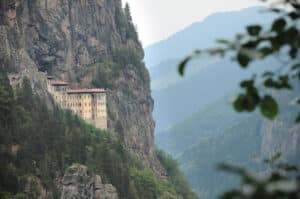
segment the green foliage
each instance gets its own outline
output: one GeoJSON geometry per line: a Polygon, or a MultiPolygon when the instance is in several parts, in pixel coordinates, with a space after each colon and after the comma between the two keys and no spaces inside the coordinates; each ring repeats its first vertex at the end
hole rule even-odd
{"type": "Polygon", "coordinates": [[[125,15],[125,17],[127,21],[127,27],[126,31],[128,38],[130,38],[134,40],[134,41],[138,41],[138,35],[133,24],[132,19],[130,8],[128,3],[127,2],[124,9],[125,15]]]}
{"type": "Polygon", "coordinates": [[[28,180],[29,176],[37,176],[41,181],[46,189],[56,191],[55,179],[62,176],[67,168],[75,163],[84,164],[94,173],[100,174],[104,182],[113,184],[118,190],[120,198],[131,199],[135,194],[139,199],[147,198],[148,194],[161,194],[165,189],[174,195],[174,192],[180,196],[186,193],[175,192],[175,185],[170,182],[162,180],[157,177],[150,171],[143,167],[141,163],[126,149],[119,135],[115,132],[108,130],[99,130],[87,124],[69,111],[63,111],[55,107],[53,111],[49,111],[43,100],[33,94],[30,84],[29,79],[24,79],[22,87],[18,89],[16,97],[13,97],[13,92],[9,85],[7,77],[1,72],[2,78],[0,82],[0,88],[4,88],[0,93],[3,98],[0,102],[0,108],[7,104],[7,96],[12,96],[10,104],[14,104],[8,109],[0,112],[0,118],[5,118],[6,111],[10,111],[12,116],[6,120],[7,126],[0,125],[0,198],[35,198],[32,196],[27,196],[19,192],[24,190],[24,185],[28,180]],[[12,152],[12,146],[17,146],[17,151],[12,152]],[[143,182],[151,184],[147,187],[143,182]]]}
{"type": "Polygon", "coordinates": [[[8,120],[10,120],[12,115],[13,99],[13,94],[12,89],[9,83],[9,81],[6,74],[4,73],[0,73],[0,123],[2,127],[4,127],[8,125],[8,120]]]}
{"type": "Polygon", "coordinates": [[[116,68],[114,71],[113,64],[108,64],[107,66],[105,63],[105,65],[97,69],[97,73],[95,78],[93,79],[92,84],[94,87],[103,88],[113,88],[113,79],[117,76],[119,71],[116,68]]]}
{"type": "Polygon", "coordinates": [[[113,59],[116,63],[117,64],[125,66],[129,64],[131,64],[135,66],[136,67],[140,67],[142,64],[141,59],[142,61],[142,58],[135,49],[130,49],[126,47],[120,47],[122,48],[117,48],[113,50],[113,59]]]}
{"type": "MultiPolygon", "coordinates": [[[[223,46],[220,47],[204,50],[203,53],[222,56],[228,54],[243,68],[249,67],[251,63],[257,60],[261,60],[271,56],[280,58],[285,57],[284,61],[280,61],[277,63],[281,66],[279,70],[274,67],[274,71],[265,73],[260,76],[264,84],[260,86],[266,89],[256,89],[259,87],[254,85],[256,78],[249,81],[245,81],[240,85],[245,91],[245,93],[239,95],[233,103],[235,109],[239,112],[245,111],[252,112],[259,106],[262,114],[262,115],[269,119],[273,119],[278,115],[279,111],[276,100],[267,94],[268,90],[273,89],[292,89],[290,82],[295,80],[300,82],[300,61],[299,57],[300,39],[299,20],[300,22],[300,5],[299,1],[293,0],[286,0],[279,3],[290,7],[291,9],[287,10],[273,9],[269,10],[275,12],[280,16],[276,19],[275,19],[269,28],[264,28],[259,24],[254,24],[246,27],[246,33],[237,35],[233,41],[221,39],[217,42],[223,46]],[[243,86],[243,83],[253,81],[251,87],[252,92],[249,92],[250,86],[243,86]]],[[[184,75],[184,69],[189,61],[200,54],[195,52],[184,59],[178,67],[179,73],[180,75],[184,75]]],[[[298,116],[295,121],[300,121],[298,116]]]]}
{"type": "Polygon", "coordinates": [[[259,25],[251,25],[253,26],[248,26],[247,29],[249,35],[254,36],[258,36],[260,33],[262,29],[263,28],[259,25]]]}
{"type": "Polygon", "coordinates": [[[175,188],[171,183],[166,180],[161,180],[156,177],[155,176],[152,171],[148,169],[138,170],[134,168],[132,168],[130,172],[131,176],[131,183],[135,188],[136,186],[135,193],[136,197],[139,198],[145,198],[149,199],[164,198],[173,199],[171,198],[178,199],[196,199],[197,197],[190,192],[187,194],[176,189],[178,188],[175,184],[175,188]]]}
{"type": "Polygon", "coordinates": [[[147,70],[145,67],[143,62],[142,61],[143,58],[138,49],[134,48],[122,47],[121,48],[117,48],[113,50],[113,59],[115,63],[119,66],[125,67],[129,65],[133,66],[135,71],[144,83],[148,83],[149,81],[149,75],[147,70]]]}
{"type": "Polygon", "coordinates": [[[169,178],[169,179],[174,186],[177,193],[177,195],[182,194],[184,199],[190,199],[197,198],[197,196],[189,190],[189,186],[187,182],[185,180],[183,176],[182,176],[177,163],[171,156],[160,150],[159,150],[155,152],[160,162],[168,174],[169,178]]]}
{"type": "Polygon", "coordinates": [[[127,20],[127,21],[132,22],[132,18],[130,8],[128,2],[125,4],[124,12],[125,10],[125,16],[127,20]]]}
{"type": "Polygon", "coordinates": [[[138,35],[133,23],[131,13],[130,8],[128,3],[127,2],[124,9],[120,8],[116,9],[115,15],[115,19],[117,27],[121,33],[125,32],[125,37],[127,37],[123,39],[131,39],[135,41],[135,42],[139,42],[138,39],[138,35]]]}
{"type": "Polygon", "coordinates": [[[133,186],[139,188],[137,189],[136,190],[136,194],[140,199],[142,195],[143,197],[151,199],[158,198],[159,193],[158,180],[156,179],[151,171],[147,169],[143,170],[138,170],[134,168],[132,168],[130,172],[132,180],[132,184],[135,185],[133,186]]]}
{"type": "Polygon", "coordinates": [[[260,108],[262,115],[264,115],[266,118],[273,119],[275,118],[279,111],[279,108],[277,103],[275,99],[271,96],[270,95],[266,95],[261,101],[260,108]]]}
{"type": "Polygon", "coordinates": [[[17,195],[12,195],[11,193],[5,192],[0,192],[0,199],[29,199],[29,198],[26,194],[20,193],[15,194],[17,195]]]}

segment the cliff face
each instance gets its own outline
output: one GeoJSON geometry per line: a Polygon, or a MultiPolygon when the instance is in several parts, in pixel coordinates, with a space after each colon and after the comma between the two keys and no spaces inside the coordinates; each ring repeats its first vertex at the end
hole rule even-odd
{"type": "MultiPolygon", "coordinates": [[[[300,134],[299,136],[300,129],[300,125],[296,125],[286,129],[286,131],[281,131],[285,133],[279,133],[280,131],[278,129],[286,128],[283,121],[278,120],[273,122],[267,121],[263,121],[261,132],[262,130],[262,141],[261,148],[262,156],[263,158],[270,157],[271,157],[278,152],[282,153],[283,157],[287,160],[294,161],[299,161],[297,157],[299,155],[300,151],[300,134]]],[[[297,162],[293,162],[296,163],[297,165],[297,162]]]]}
{"type": "Polygon", "coordinates": [[[144,158],[146,164],[159,174],[160,166],[155,156],[153,139],[154,125],[152,115],[153,101],[150,95],[149,77],[142,60],[144,55],[142,48],[136,36],[136,32],[131,29],[132,24],[124,12],[120,0],[1,0],[0,5],[0,67],[7,71],[17,85],[25,75],[29,78],[35,92],[43,96],[47,96],[45,81],[45,76],[40,72],[46,72],[62,80],[71,82],[71,86],[82,87],[100,86],[109,88],[108,100],[109,127],[117,130],[122,136],[127,147],[144,158]]]}
{"type": "Polygon", "coordinates": [[[275,121],[270,121],[265,119],[262,121],[261,132],[262,141],[261,144],[261,152],[262,158],[268,158],[272,157],[276,153],[280,152],[285,161],[290,162],[298,166],[300,165],[299,157],[300,151],[300,125],[295,123],[295,119],[299,111],[299,107],[295,103],[295,99],[297,99],[300,89],[297,83],[293,85],[294,91],[281,91],[273,92],[273,96],[275,96],[280,104],[280,113],[275,121]]]}

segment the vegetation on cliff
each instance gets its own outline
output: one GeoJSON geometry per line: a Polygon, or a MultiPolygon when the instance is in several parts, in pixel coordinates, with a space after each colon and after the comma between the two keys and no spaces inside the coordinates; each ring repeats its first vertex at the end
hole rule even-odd
{"type": "MultiPolygon", "coordinates": [[[[193,194],[189,191],[188,187],[182,177],[178,177],[179,173],[169,172],[169,176],[167,180],[160,179],[150,170],[144,167],[142,161],[126,149],[118,134],[111,131],[104,131],[97,129],[89,125],[68,111],[63,111],[55,107],[53,111],[49,111],[42,99],[34,95],[28,80],[24,80],[22,87],[17,90],[15,96],[7,78],[5,74],[1,72],[0,85],[0,161],[0,188],[1,198],[17,198],[21,196],[25,198],[31,198],[30,193],[24,191],[28,176],[37,176],[41,181],[44,187],[52,192],[53,198],[59,198],[60,193],[59,186],[59,181],[68,167],[74,163],[87,165],[92,172],[100,175],[105,183],[111,183],[117,188],[120,198],[171,198],[195,198],[193,194]],[[176,189],[182,187],[187,189],[176,189]]],[[[178,171],[175,162],[172,166],[172,170],[178,171]]],[[[162,162],[171,161],[159,156],[162,162]]]]}

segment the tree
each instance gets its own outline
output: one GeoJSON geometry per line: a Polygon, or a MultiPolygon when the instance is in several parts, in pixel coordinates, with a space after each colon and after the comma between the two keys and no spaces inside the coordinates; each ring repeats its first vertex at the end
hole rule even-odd
{"type": "MultiPolygon", "coordinates": [[[[274,7],[268,10],[272,12],[277,13],[278,17],[273,21],[271,27],[265,28],[259,24],[254,24],[246,27],[246,33],[237,35],[233,41],[223,39],[217,40],[220,46],[210,49],[202,50],[197,50],[193,53],[185,58],[180,64],[178,68],[180,74],[184,76],[184,70],[188,62],[198,56],[204,53],[214,56],[230,56],[243,68],[248,68],[252,62],[265,59],[272,56],[279,60],[280,68],[272,71],[265,71],[263,74],[255,75],[250,79],[245,80],[240,83],[243,92],[234,100],[233,105],[237,112],[251,112],[259,108],[263,116],[270,119],[275,119],[279,112],[279,106],[277,101],[269,93],[273,90],[293,90],[293,84],[299,85],[300,81],[300,57],[299,53],[300,39],[299,23],[300,19],[300,4],[299,0],[281,0],[278,4],[288,9],[281,9],[274,7]],[[262,84],[257,80],[262,78],[262,84]]],[[[294,101],[300,106],[300,96],[294,101]]],[[[300,112],[296,118],[296,122],[300,122],[300,112]]]]}
{"type": "Polygon", "coordinates": [[[128,1],[125,5],[124,12],[125,10],[125,16],[128,22],[132,23],[132,18],[129,3],[128,5],[128,1]]]}
{"type": "Polygon", "coordinates": [[[2,127],[7,127],[8,124],[11,119],[14,101],[14,99],[13,92],[8,79],[6,73],[2,72],[0,72],[0,123],[2,127]]]}
{"type": "Polygon", "coordinates": [[[133,23],[132,17],[129,4],[127,2],[124,9],[124,12],[127,23],[127,28],[126,32],[127,34],[127,38],[133,39],[133,40],[138,42],[138,35],[135,27],[133,23]]]}

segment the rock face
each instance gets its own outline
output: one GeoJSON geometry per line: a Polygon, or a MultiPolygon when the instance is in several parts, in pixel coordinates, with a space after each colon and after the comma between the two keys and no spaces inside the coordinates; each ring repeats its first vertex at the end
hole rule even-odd
{"type": "Polygon", "coordinates": [[[298,159],[297,157],[300,153],[300,125],[295,125],[290,128],[286,130],[284,134],[280,134],[278,133],[278,129],[285,128],[284,126],[284,122],[278,120],[273,122],[267,121],[263,121],[261,132],[262,130],[262,142],[261,147],[262,157],[264,158],[268,158],[279,152],[282,153],[282,154],[285,159],[285,160],[289,160],[294,161],[298,159]]]}
{"type": "Polygon", "coordinates": [[[29,198],[40,199],[53,199],[53,195],[52,192],[48,192],[47,189],[44,188],[43,184],[39,178],[31,175],[31,176],[26,177],[25,181],[24,192],[29,198]]]}
{"type": "Polygon", "coordinates": [[[300,166],[299,156],[300,152],[300,125],[295,123],[295,119],[300,110],[298,106],[294,104],[295,98],[296,100],[300,91],[298,84],[293,84],[294,91],[281,91],[273,92],[273,96],[275,96],[279,103],[281,109],[279,117],[272,121],[264,120],[262,121],[261,132],[262,139],[261,148],[261,152],[262,158],[270,158],[275,154],[279,152],[282,154],[282,158],[287,162],[291,162],[296,165],[300,166]]]}
{"type": "Polygon", "coordinates": [[[67,169],[62,181],[62,188],[61,199],[77,199],[75,198],[82,199],[118,199],[117,189],[110,184],[103,184],[100,176],[96,175],[90,175],[86,166],[80,165],[73,165],[67,169]]]}
{"type": "Polygon", "coordinates": [[[108,95],[109,128],[115,129],[121,134],[128,149],[132,150],[143,158],[146,165],[150,167],[160,176],[161,169],[154,152],[154,122],[152,117],[153,103],[150,93],[149,77],[142,60],[144,55],[141,44],[126,31],[126,19],[120,0],[0,0],[0,68],[8,71],[12,81],[18,85],[24,76],[29,77],[35,92],[48,98],[45,81],[45,72],[52,75],[56,78],[69,82],[75,87],[90,87],[98,72],[108,69],[118,74],[111,77],[111,84],[108,95]],[[116,63],[115,50],[125,49],[126,52],[134,52],[140,64],[125,64],[121,66],[116,63]],[[118,69],[113,69],[105,63],[114,63],[111,65],[118,65],[118,69]],[[147,75],[141,76],[140,70],[145,71],[147,75]]]}

